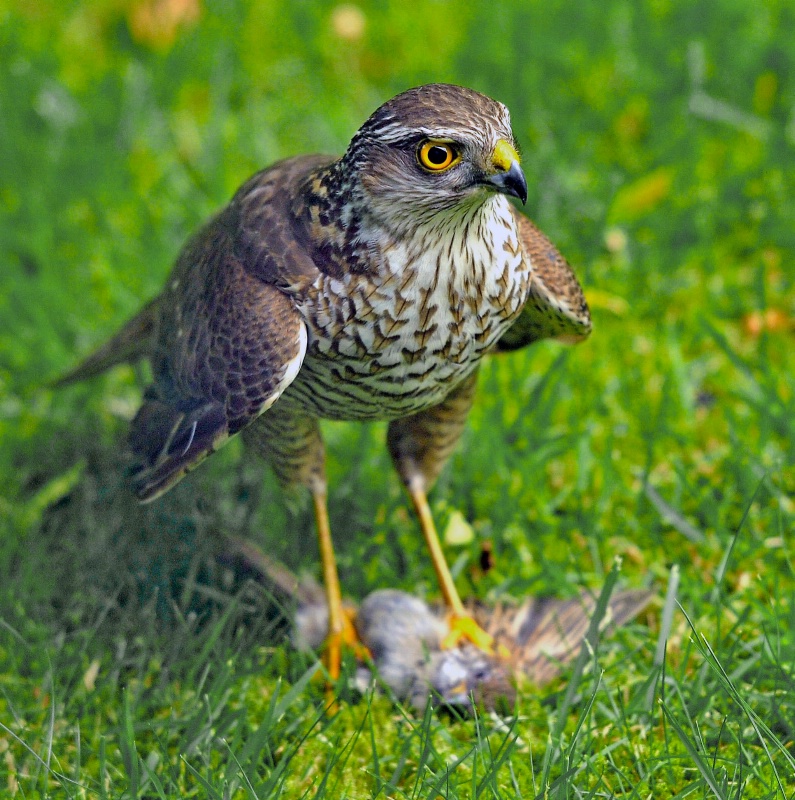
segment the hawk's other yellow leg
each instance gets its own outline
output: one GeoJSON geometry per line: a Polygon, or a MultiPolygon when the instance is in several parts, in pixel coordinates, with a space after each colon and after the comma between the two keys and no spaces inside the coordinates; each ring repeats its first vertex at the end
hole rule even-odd
{"type": "Polygon", "coordinates": [[[407,489],[417,513],[421,527],[450,617],[451,631],[442,646],[451,647],[466,639],[488,654],[494,654],[494,638],[481,628],[466,611],[458,594],[438,537],[427,498],[427,492],[433,484],[459,439],[473,400],[477,375],[473,374],[459,385],[438,405],[404,418],[391,422],[388,431],[388,446],[397,470],[407,489]]]}
{"type": "Polygon", "coordinates": [[[442,642],[442,648],[454,647],[464,638],[489,655],[494,654],[494,638],[480,627],[466,611],[460,598],[442,550],[425,491],[417,482],[407,487],[418,516],[423,535],[425,539],[443,596],[444,601],[449,610],[451,631],[442,642]]]}

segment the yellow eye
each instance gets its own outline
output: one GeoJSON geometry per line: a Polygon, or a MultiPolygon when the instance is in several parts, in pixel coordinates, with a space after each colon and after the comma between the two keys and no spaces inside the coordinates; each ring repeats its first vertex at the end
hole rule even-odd
{"type": "Polygon", "coordinates": [[[449,143],[429,140],[424,142],[419,148],[418,153],[418,159],[421,166],[428,170],[436,172],[442,171],[447,169],[459,161],[460,157],[455,147],[449,143]]]}

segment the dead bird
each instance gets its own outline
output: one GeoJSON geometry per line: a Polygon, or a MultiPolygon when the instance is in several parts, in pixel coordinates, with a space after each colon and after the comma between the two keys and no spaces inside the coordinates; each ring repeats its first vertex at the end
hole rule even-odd
{"type": "MultiPolygon", "coordinates": [[[[465,642],[451,648],[444,645],[451,632],[448,614],[399,589],[381,589],[368,594],[358,607],[348,604],[348,612],[377,676],[398,699],[422,710],[428,702],[470,712],[475,706],[489,710],[509,710],[515,703],[517,682],[529,682],[539,687],[554,680],[581,650],[596,604],[596,597],[586,594],[565,600],[530,597],[519,603],[468,603],[468,608],[479,625],[493,637],[501,652],[492,656],[465,642]]],[[[292,637],[294,647],[313,652],[323,646],[328,632],[328,610],[322,588],[312,578],[299,578],[248,541],[227,537],[226,553],[234,549],[250,571],[260,575],[265,583],[295,603],[292,637]]],[[[615,591],[609,599],[607,611],[600,627],[603,632],[615,629],[634,618],[647,606],[655,593],[643,589],[615,591]]],[[[372,681],[368,663],[363,663],[356,673],[356,685],[363,690],[372,681]]]]}

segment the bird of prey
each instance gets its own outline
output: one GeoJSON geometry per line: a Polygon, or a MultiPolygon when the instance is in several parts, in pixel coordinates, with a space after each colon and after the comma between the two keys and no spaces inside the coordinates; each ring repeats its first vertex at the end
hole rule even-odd
{"type": "Polygon", "coordinates": [[[474,622],[459,598],[434,526],[427,495],[460,436],[475,393],[478,365],[488,352],[515,349],[547,337],[574,343],[586,337],[592,328],[587,304],[573,271],[551,243],[507,198],[527,199],[527,186],[506,106],[482,94],[456,85],[432,84],[405,91],[379,107],[357,131],[341,159],[316,155],[286,159],[256,174],[185,245],[163,291],[108,342],[62,380],[61,384],[90,377],[118,363],[149,359],[154,378],[131,425],[129,445],[136,463],[131,486],[141,501],[155,500],[235,434],[269,463],[284,488],[306,487],[313,501],[329,615],[327,666],[332,679],[339,675],[341,649],[354,630],[344,613],[328,518],[324,451],[318,420],[389,420],[387,447],[417,513],[452,623],[452,642],[463,637],[489,652],[494,640],[474,622]]]}

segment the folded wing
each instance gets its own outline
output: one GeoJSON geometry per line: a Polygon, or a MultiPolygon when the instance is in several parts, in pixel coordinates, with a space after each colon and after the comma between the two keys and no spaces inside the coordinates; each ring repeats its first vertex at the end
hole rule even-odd
{"type": "Polygon", "coordinates": [[[587,337],[591,330],[590,312],[582,289],[571,267],[547,237],[525,216],[514,209],[521,244],[525,257],[531,263],[533,276],[528,299],[521,313],[514,323],[497,343],[497,351],[511,351],[521,348],[541,339],[551,338],[568,343],[576,343],[587,337]]]}
{"type": "Polygon", "coordinates": [[[142,501],[154,500],[228,440],[273,405],[298,374],[306,351],[307,331],[289,295],[251,271],[240,255],[240,209],[234,204],[203,228],[186,246],[159,301],[160,317],[151,356],[154,378],[130,430],[130,447],[135,459],[133,490],[142,501]]]}

